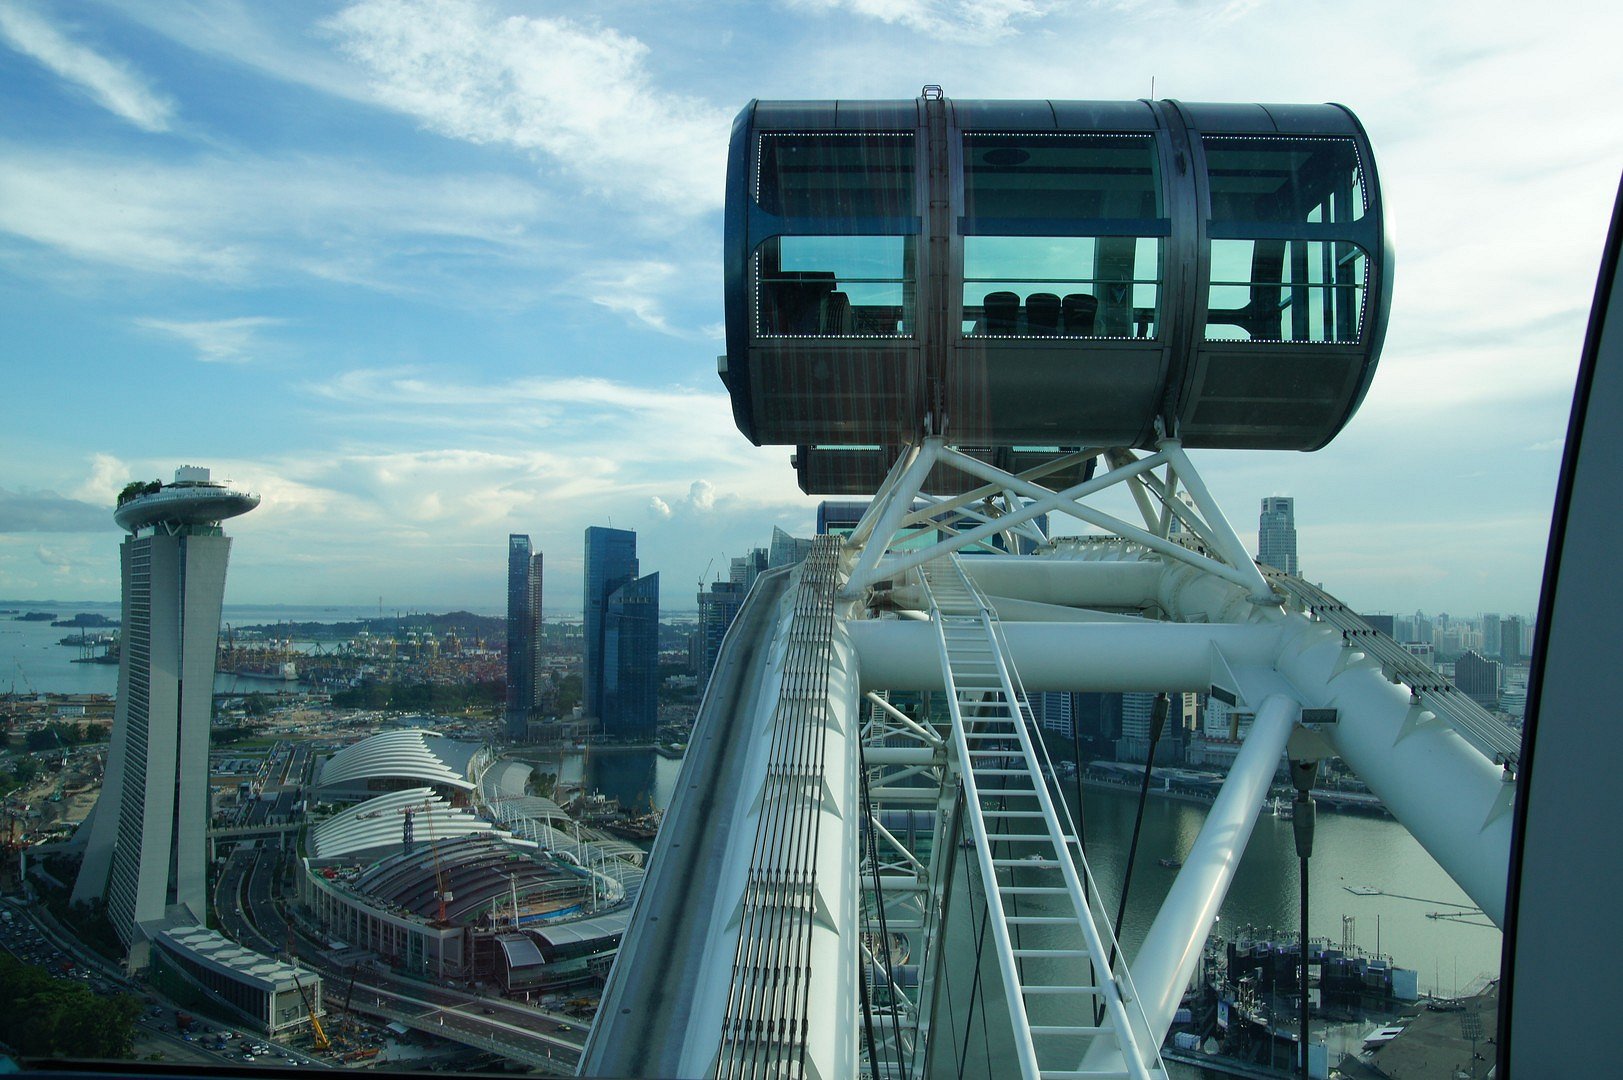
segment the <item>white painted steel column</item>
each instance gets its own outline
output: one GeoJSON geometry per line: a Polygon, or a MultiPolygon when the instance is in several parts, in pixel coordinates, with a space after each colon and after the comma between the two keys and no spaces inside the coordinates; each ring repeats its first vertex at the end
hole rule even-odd
{"type": "MultiPolygon", "coordinates": [[[[1240,625],[1157,623],[1040,623],[1001,623],[1002,632],[1025,688],[1031,691],[1205,691],[1211,684],[1214,655],[1220,655],[1232,667],[1273,667],[1280,639],[1279,628],[1265,624],[1240,625]]],[[[935,629],[930,623],[895,620],[865,620],[846,624],[859,658],[864,689],[927,690],[943,688],[935,629]]]]}
{"type": "Polygon", "coordinates": [[[1000,556],[979,556],[962,561],[963,572],[988,596],[1081,607],[1142,608],[1155,604],[1165,566],[1157,557],[1089,560],[1000,556]]]}
{"type": "Polygon", "coordinates": [[[1177,439],[1163,439],[1157,447],[1171,462],[1175,473],[1205,519],[1211,531],[1210,541],[1218,546],[1219,554],[1244,576],[1238,583],[1250,590],[1252,600],[1257,603],[1276,607],[1279,601],[1242,544],[1191,462],[1177,439]]]}
{"type": "Polygon", "coordinates": [[[1164,1038],[1245,849],[1291,731],[1300,715],[1300,703],[1282,695],[1273,695],[1264,700],[1228,776],[1129,970],[1143,1011],[1151,1027],[1150,1039],[1156,1046],[1164,1038]]]}
{"type": "Polygon", "coordinates": [[[929,766],[937,761],[937,751],[926,747],[869,747],[864,750],[866,760],[869,765],[910,765],[929,766]]]}
{"type": "Polygon", "coordinates": [[[1299,688],[1323,686],[1324,704],[1339,709],[1339,722],[1320,729],[1335,751],[1497,927],[1503,925],[1515,783],[1504,780],[1503,771],[1446,724],[1412,703],[1408,690],[1385,679],[1379,663],[1343,646],[1337,633],[1321,630],[1312,646],[1287,649],[1277,668],[1299,688]]]}
{"type": "Polygon", "coordinates": [[[909,445],[897,459],[848,538],[849,543],[860,546],[867,542],[882,512],[887,508],[889,495],[919,455],[919,447],[909,445]]]}
{"type": "MultiPolygon", "coordinates": [[[[849,543],[862,545],[860,557],[840,595],[846,597],[857,595],[872,582],[874,568],[894,537],[904,517],[910,512],[914,498],[938,460],[943,443],[939,437],[925,439],[923,448],[913,458],[890,492],[881,514],[870,524],[870,516],[866,513],[849,543]],[[858,536],[863,528],[871,528],[871,534],[859,540],[858,536]]],[[[870,512],[877,508],[870,505],[870,512]]]]}
{"type": "MultiPolygon", "coordinates": [[[[1334,750],[1496,925],[1502,922],[1506,895],[1514,784],[1503,781],[1502,771],[1449,726],[1413,704],[1407,689],[1388,680],[1379,662],[1347,644],[1336,629],[1274,608],[1253,610],[1261,625],[1278,626],[1282,639],[1274,667],[1298,692],[1307,707],[1338,709],[1340,722],[1321,727],[1334,750]]],[[[1231,619],[1236,608],[1249,606],[1237,590],[1212,578],[1174,568],[1163,580],[1160,605],[1171,619],[1231,619]]]]}

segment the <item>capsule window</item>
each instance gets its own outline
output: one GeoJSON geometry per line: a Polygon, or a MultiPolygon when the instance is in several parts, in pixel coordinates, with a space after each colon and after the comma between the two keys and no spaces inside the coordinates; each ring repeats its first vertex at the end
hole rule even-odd
{"type": "Polygon", "coordinates": [[[1205,339],[1298,342],[1358,342],[1362,336],[1368,257],[1359,245],[1343,241],[1271,240],[1211,240],[1211,281],[1205,339]]]}
{"type": "Polygon", "coordinates": [[[1212,221],[1336,224],[1360,220],[1367,209],[1367,199],[1357,147],[1352,139],[1337,137],[1266,137],[1206,136],[1201,140],[1207,163],[1212,221]]]}
{"type": "Polygon", "coordinates": [[[971,337],[1055,338],[1152,338],[1158,333],[1161,268],[1161,240],[1147,237],[1079,237],[965,236],[962,334],[971,337]]]}
{"type": "Polygon", "coordinates": [[[1161,237],[1167,234],[1154,136],[1127,134],[968,133],[964,137],[964,273],[962,334],[971,337],[1032,338],[1143,338],[1157,335],[1162,267],[1161,237]]]}
{"type": "Polygon", "coordinates": [[[915,294],[911,236],[781,236],[768,239],[757,248],[754,263],[757,287],[756,336],[802,336],[840,338],[907,337],[913,333],[915,294]]]}
{"type": "Polygon", "coordinates": [[[757,148],[756,200],[762,211],[782,217],[828,219],[828,232],[860,231],[859,220],[914,216],[914,140],[911,134],[818,133],[760,134],[757,148]]]}

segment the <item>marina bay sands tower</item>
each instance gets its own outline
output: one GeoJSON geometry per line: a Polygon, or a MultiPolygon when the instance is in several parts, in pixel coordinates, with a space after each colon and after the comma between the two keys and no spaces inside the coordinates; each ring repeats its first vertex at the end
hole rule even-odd
{"type": "Polygon", "coordinates": [[[230,544],[219,522],[255,509],[260,497],[209,479],[207,468],[182,467],[171,484],[130,484],[121,495],[113,518],[128,533],[121,547],[122,593],[121,659],[112,738],[102,791],[88,824],[85,854],[73,892],[74,903],[104,900],[109,921],[128,950],[129,968],[144,968],[155,932],[170,926],[205,924],[207,910],[206,831],[209,822],[208,753],[216,648],[230,544]]]}

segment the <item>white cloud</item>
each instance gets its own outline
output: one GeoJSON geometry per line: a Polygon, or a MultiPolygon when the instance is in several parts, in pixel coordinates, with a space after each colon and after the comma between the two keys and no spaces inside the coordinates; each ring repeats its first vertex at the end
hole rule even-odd
{"type": "Polygon", "coordinates": [[[814,11],[840,19],[849,14],[907,28],[935,38],[971,43],[992,44],[1018,34],[1016,23],[1040,19],[1062,5],[1051,0],[788,0],[788,8],[814,11]]]}
{"type": "Polygon", "coordinates": [[[649,498],[649,509],[662,519],[670,519],[673,515],[672,508],[664,500],[657,496],[649,498]]]}
{"type": "Polygon", "coordinates": [[[66,559],[57,552],[40,544],[36,549],[36,557],[42,564],[52,567],[61,567],[69,565],[66,559]]]}
{"type": "Polygon", "coordinates": [[[343,52],[369,73],[374,101],[416,119],[430,130],[451,138],[541,152],[549,168],[568,172],[591,188],[665,208],[699,213],[720,207],[730,115],[697,98],[659,90],[647,70],[648,47],[635,37],[559,17],[502,15],[478,0],[361,0],[325,22],[343,52]]]}
{"type": "Polygon", "coordinates": [[[119,458],[110,454],[99,452],[92,455],[89,475],[69,494],[81,501],[111,506],[121,490],[134,476],[129,465],[119,458]]]}
{"type": "Polygon", "coordinates": [[[269,317],[252,316],[218,320],[184,321],[141,318],[136,320],[137,325],[176,337],[194,348],[200,361],[212,363],[245,363],[253,359],[258,331],[266,327],[284,324],[285,320],[269,317]]]}
{"type": "Polygon", "coordinates": [[[660,296],[670,288],[676,276],[676,268],[668,263],[650,260],[602,267],[582,275],[576,288],[590,301],[618,313],[626,314],[658,331],[668,333],[673,332],[660,305],[660,296]]]}
{"type": "Polygon", "coordinates": [[[242,284],[273,271],[399,289],[432,272],[432,255],[475,256],[489,267],[517,261],[533,265],[545,257],[533,229],[548,210],[548,200],[532,185],[498,175],[407,175],[321,158],[214,157],[174,164],[89,154],[59,153],[0,145],[0,231],[88,263],[242,284]]]}
{"type": "Polygon", "coordinates": [[[0,36],[16,50],[34,59],[61,78],[76,85],[103,107],[145,131],[160,132],[168,130],[173,114],[173,103],[148,88],[137,74],[122,62],[108,58],[70,39],[33,11],[21,5],[0,5],[0,36]]]}
{"type": "MultiPolygon", "coordinates": [[[[742,453],[727,393],[677,385],[645,387],[594,376],[534,377],[492,382],[466,382],[441,373],[407,369],[358,369],[303,387],[318,401],[338,406],[352,424],[380,423],[396,434],[402,426],[426,429],[481,430],[564,448],[569,459],[599,461],[604,469],[642,469],[651,465],[685,461],[744,462],[755,455],[742,453]]],[[[675,470],[660,469],[659,479],[668,479],[675,470]]]]}
{"type": "Polygon", "coordinates": [[[715,486],[708,480],[701,479],[693,482],[690,487],[687,502],[697,510],[705,512],[714,509],[716,501],[715,486]]]}

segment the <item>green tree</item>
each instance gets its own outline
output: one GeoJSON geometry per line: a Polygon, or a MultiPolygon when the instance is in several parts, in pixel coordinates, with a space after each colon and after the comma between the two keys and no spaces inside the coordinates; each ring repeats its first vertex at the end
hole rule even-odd
{"type": "Polygon", "coordinates": [[[53,977],[42,968],[22,963],[9,955],[0,955],[0,1037],[25,1057],[64,1056],[78,1058],[115,1059],[128,1057],[132,1051],[135,1021],[140,1011],[140,1002],[126,994],[104,999],[76,983],[53,977]]]}

